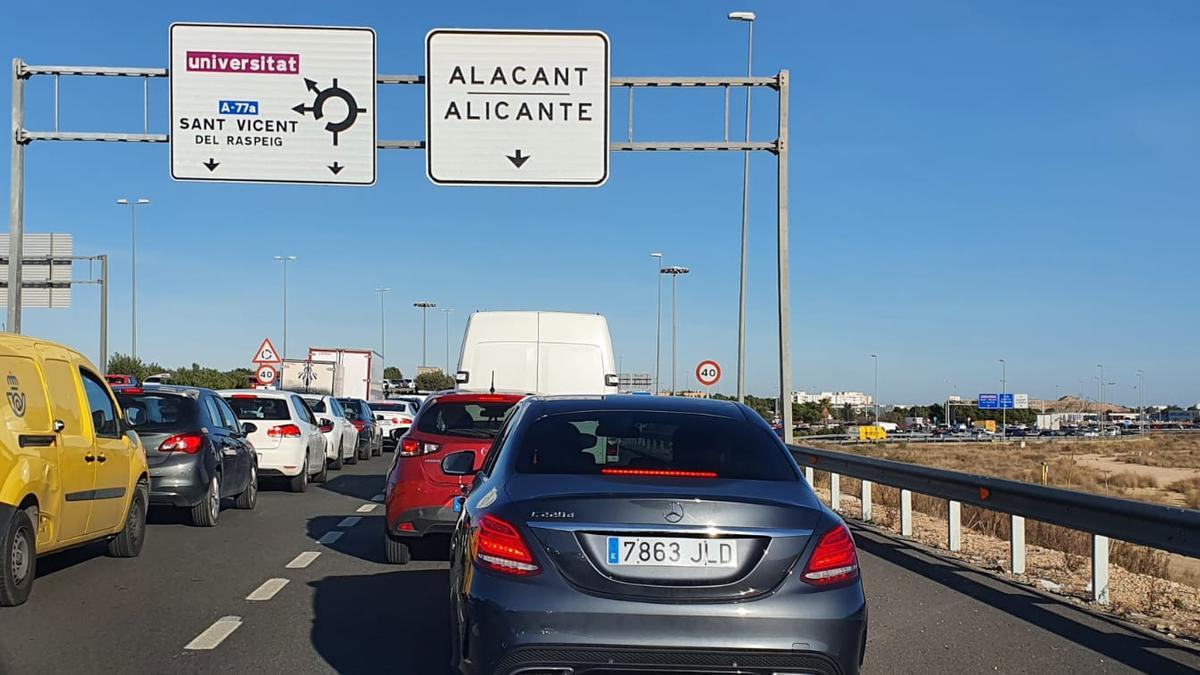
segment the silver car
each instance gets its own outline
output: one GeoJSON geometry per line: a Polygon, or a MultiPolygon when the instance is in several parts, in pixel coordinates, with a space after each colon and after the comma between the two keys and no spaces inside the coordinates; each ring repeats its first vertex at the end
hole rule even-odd
{"type": "Polygon", "coordinates": [[[451,663],[460,673],[540,673],[685,672],[757,674],[858,672],[866,643],[867,607],[853,537],[844,522],[817,500],[785,446],[754,411],[737,403],[668,397],[606,396],[585,398],[530,397],[513,410],[480,468],[471,452],[448,454],[441,463],[446,475],[474,476],[451,545],[451,663]]]}

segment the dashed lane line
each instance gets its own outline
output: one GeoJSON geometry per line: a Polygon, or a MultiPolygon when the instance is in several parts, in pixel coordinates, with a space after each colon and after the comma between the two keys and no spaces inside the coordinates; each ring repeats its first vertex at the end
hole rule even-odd
{"type": "Polygon", "coordinates": [[[341,531],[335,531],[328,532],[316,541],[318,544],[329,545],[337,541],[344,533],[341,531]]]}
{"type": "Polygon", "coordinates": [[[269,600],[288,584],[289,580],[285,578],[273,578],[266,581],[245,598],[249,601],[265,601],[269,600]]]}
{"type": "Polygon", "coordinates": [[[302,569],[308,567],[320,554],[320,552],[312,551],[307,551],[300,554],[286,565],[285,567],[291,569],[302,569]]]}
{"type": "Polygon", "coordinates": [[[362,506],[358,507],[357,512],[360,513],[371,513],[377,508],[378,504],[363,504],[362,506]]]}
{"type": "Polygon", "coordinates": [[[238,628],[243,624],[240,616],[226,616],[219,619],[197,636],[185,646],[185,650],[211,650],[215,648],[238,628]]]}
{"type": "Polygon", "coordinates": [[[342,519],[336,526],[342,528],[347,528],[352,527],[358,524],[362,519],[361,517],[357,516],[350,516],[342,519]]]}

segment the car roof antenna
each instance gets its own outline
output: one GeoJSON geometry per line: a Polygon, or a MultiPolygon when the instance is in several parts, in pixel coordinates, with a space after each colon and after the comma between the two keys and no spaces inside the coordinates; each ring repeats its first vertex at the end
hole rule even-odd
{"type": "Polygon", "coordinates": [[[493,369],[491,372],[491,382],[489,390],[489,393],[494,394],[495,392],[495,373],[493,369]]]}

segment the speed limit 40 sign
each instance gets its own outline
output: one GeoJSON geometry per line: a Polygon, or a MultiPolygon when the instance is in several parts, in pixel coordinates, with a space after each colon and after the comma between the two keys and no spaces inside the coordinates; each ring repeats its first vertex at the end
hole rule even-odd
{"type": "Polygon", "coordinates": [[[258,367],[256,371],[256,378],[259,384],[264,385],[271,385],[276,381],[278,373],[274,366],[269,364],[263,364],[258,367]]]}
{"type": "Polygon", "coordinates": [[[713,386],[720,380],[722,372],[720,365],[715,360],[704,360],[698,364],[695,372],[697,380],[701,385],[708,386],[713,386]]]}

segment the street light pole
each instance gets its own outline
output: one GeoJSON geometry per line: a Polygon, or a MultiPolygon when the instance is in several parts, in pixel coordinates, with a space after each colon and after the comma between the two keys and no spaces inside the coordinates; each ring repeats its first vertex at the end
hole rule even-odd
{"type": "Polygon", "coordinates": [[[386,371],[386,339],[385,300],[385,295],[392,290],[386,287],[374,289],[380,296],[381,322],[381,334],[380,355],[384,365],[386,371]]]}
{"type": "Polygon", "coordinates": [[[687,274],[690,272],[689,268],[678,266],[671,266],[663,269],[661,273],[671,275],[672,281],[672,328],[671,333],[672,337],[671,356],[671,396],[676,395],[677,337],[677,306],[676,283],[678,276],[687,274]]]}
{"type": "Polygon", "coordinates": [[[879,425],[879,410],[878,387],[878,366],[879,358],[877,354],[870,354],[874,364],[874,414],[876,427],[879,425]]]}
{"type": "Polygon", "coordinates": [[[661,297],[662,293],[661,284],[661,280],[663,269],[662,260],[664,255],[660,252],[652,252],[650,256],[657,259],[658,265],[658,274],[656,275],[657,295],[656,328],[656,339],[654,373],[654,395],[658,394],[660,390],[659,380],[660,376],[661,352],[661,297]]]}
{"type": "Polygon", "coordinates": [[[135,360],[137,357],[137,314],[136,291],[136,208],[140,205],[148,205],[151,200],[144,198],[139,198],[135,200],[117,199],[116,204],[130,207],[131,223],[131,355],[135,360]]]}
{"type": "Polygon", "coordinates": [[[427,309],[436,307],[436,303],[425,301],[414,302],[413,306],[421,309],[422,313],[422,331],[421,354],[421,362],[417,368],[426,366],[427,321],[427,309]]]}
{"type": "Polygon", "coordinates": [[[1001,394],[1000,398],[1002,414],[1002,442],[1006,441],[1006,413],[1007,409],[1003,404],[1003,402],[1006,397],[1007,392],[1006,371],[1006,359],[998,359],[1002,366],[1002,381],[1001,394]]]}
{"type": "MultiPolygon", "coordinates": [[[[738,352],[736,396],[739,402],[744,402],[745,390],[745,354],[747,283],[749,224],[749,189],[750,151],[743,151],[742,216],[741,235],[738,331],[738,352]]],[[[748,27],[747,60],[747,77],[752,77],[753,31],[756,15],[752,12],[738,11],[727,14],[729,20],[745,22],[748,27]]],[[[745,126],[745,142],[750,142],[751,126],[751,87],[746,87],[745,126]]],[[[782,396],[787,397],[791,392],[781,392],[782,396]]]]}
{"type": "Polygon", "coordinates": [[[1103,364],[1096,364],[1099,370],[1098,381],[1098,418],[1099,430],[1102,436],[1104,431],[1105,413],[1103,406],[1104,393],[1103,389],[1104,383],[1103,364]]]}
{"type": "Polygon", "coordinates": [[[285,360],[288,356],[288,341],[287,337],[288,331],[287,294],[288,283],[287,278],[287,270],[288,262],[294,261],[298,258],[292,255],[284,256],[274,256],[274,260],[282,262],[283,268],[283,305],[282,303],[283,325],[282,354],[285,360]]]}
{"type": "Polygon", "coordinates": [[[445,308],[441,310],[444,314],[445,318],[445,339],[446,361],[446,374],[450,376],[450,369],[449,346],[450,341],[449,334],[449,318],[454,309],[445,308]]]}
{"type": "Polygon", "coordinates": [[[1144,391],[1143,372],[1142,368],[1137,370],[1138,383],[1137,387],[1139,394],[1139,431],[1143,436],[1145,433],[1145,421],[1144,398],[1144,391]]]}

